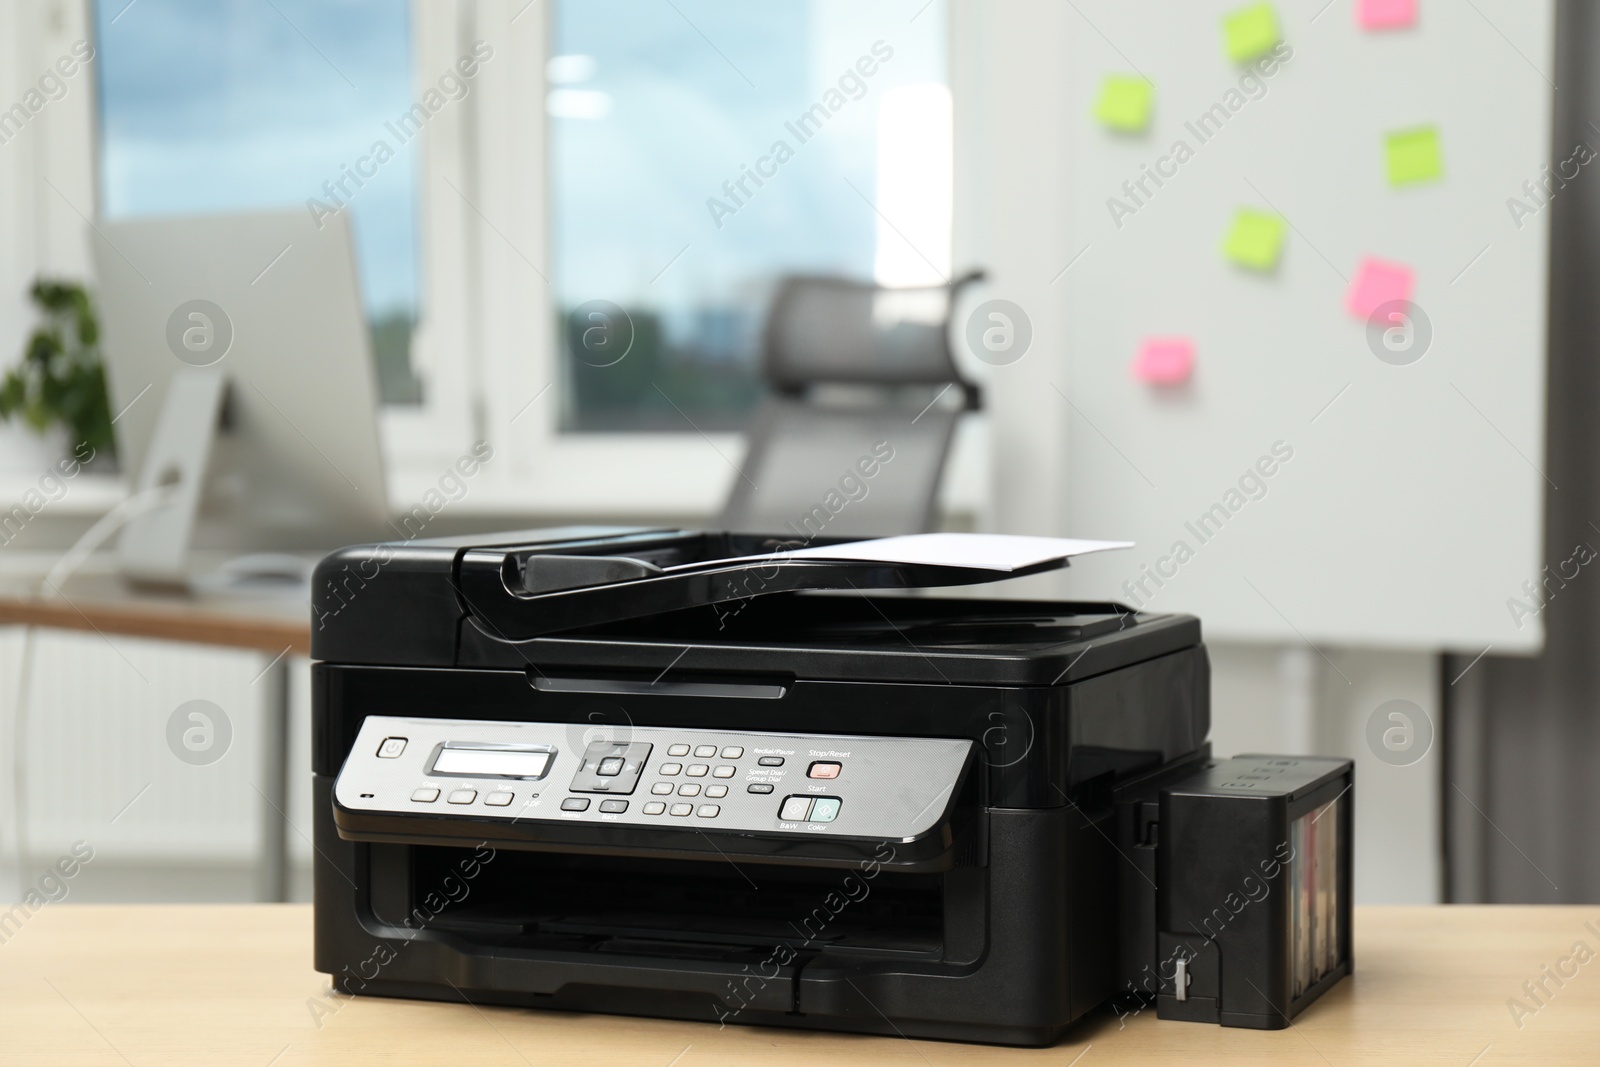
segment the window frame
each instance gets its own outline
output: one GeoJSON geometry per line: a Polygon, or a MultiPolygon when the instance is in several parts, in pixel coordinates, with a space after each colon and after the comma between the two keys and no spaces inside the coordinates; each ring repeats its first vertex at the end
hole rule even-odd
{"type": "MultiPolygon", "coordinates": [[[[379,424],[393,510],[421,497],[475,441],[486,440],[495,450],[463,512],[566,518],[703,521],[719,512],[745,454],[741,433],[702,433],[690,423],[683,432],[564,432],[560,416],[561,368],[550,284],[547,83],[545,72],[552,39],[552,5],[534,0],[478,0],[458,5],[411,0],[414,81],[420,92],[482,39],[495,48],[463,102],[439,112],[424,130],[418,179],[420,314],[412,339],[412,367],[425,386],[422,404],[382,407],[379,424]]],[[[989,419],[981,413],[962,419],[943,486],[944,510],[965,526],[988,512],[989,419]]],[[[52,117],[69,140],[83,143],[66,188],[82,188],[85,208],[100,201],[96,116],[92,86],[77,109],[52,117]]],[[[66,23],[44,33],[55,0],[32,0],[18,4],[38,29],[36,52],[93,31],[89,0],[72,3],[66,23]]],[[[90,274],[86,226],[67,259],[80,275],[90,274]]],[[[35,201],[56,196],[40,181],[31,181],[35,201]]],[[[71,234],[76,215],[58,228],[71,234]]],[[[951,85],[959,69],[952,54],[951,85]]]]}
{"type": "MultiPolygon", "coordinates": [[[[551,4],[525,0],[482,0],[462,10],[457,45],[467,46],[480,37],[496,48],[495,60],[484,65],[458,137],[429,142],[430,167],[439,168],[424,184],[430,237],[453,228],[456,239],[440,239],[428,256],[429,267],[444,279],[466,280],[455,306],[472,309],[467,321],[435,322],[429,345],[450,340],[476,355],[475,365],[459,367],[475,379],[474,434],[495,444],[498,459],[484,494],[556,514],[601,517],[651,515],[695,517],[717,513],[745,452],[741,433],[642,433],[562,432],[560,413],[561,370],[550,275],[547,89],[545,70],[553,34],[551,4]],[[453,189],[441,180],[447,172],[460,176],[453,189]]],[[[439,366],[430,349],[428,367],[439,366]]]]}
{"type": "MultiPolygon", "coordinates": [[[[98,186],[94,129],[97,71],[92,61],[81,66],[63,96],[36,113],[25,129],[0,146],[0,188],[7,191],[0,205],[0,319],[0,368],[9,368],[20,355],[36,314],[26,292],[36,276],[84,279],[91,275],[90,231],[85,219],[96,213],[98,186]]],[[[0,6],[0,101],[9,108],[78,40],[93,40],[87,3],[66,4],[47,0],[22,0],[0,6]]],[[[37,480],[38,471],[50,467],[59,456],[64,435],[39,438],[18,422],[0,424],[0,474],[5,472],[10,501],[37,480]]],[[[100,492],[81,494],[99,501],[100,492]]]]}
{"type": "MultiPolygon", "coordinates": [[[[471,344],[478,354],[476,432],[507,453],[486,495],[563,516],[612,517],[662,516],[702,521],[719,513],[746,452],[743,434],[702,432],[690,422],[679,432],[612,433],[562,430],[560,353],[549,276],[550,195],[545,71],[553,39],[553,5],[525,0],[480,0],[463,14],[461,27],[470,26],[510,61],[487,63],[471,102],[471,131],[452,144],[430,143],[428,152],[456,153],[456,159],[434,161],[471,183],[454,190],[431,178],[424,186],[432,233],[448,216],[466,238],[434,250],[428,265],[450,277],[475,279],[468,297],[476,306],[471,344]],[[530,333],[527,322],[543,324],[530,333]]],[[[969,517],[982,512],[987,501],[987,418],[966,417],[956,438],[944,488],[945,508],[969,517]]]]}

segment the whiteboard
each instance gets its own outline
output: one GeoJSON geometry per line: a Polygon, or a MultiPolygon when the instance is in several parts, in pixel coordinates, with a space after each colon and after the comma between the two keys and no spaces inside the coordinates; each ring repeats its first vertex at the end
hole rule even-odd
{"type": "MultiPolygon", "coordinates": [[[[1065,274],[1052,287],[1066,303],[1065,368],[1055,383],[1067,399],[1066,530],[1076,536],[1137,539],[1138,548],[1074,562],[1069,592],[1200,614],[1211,638],[1504,651],[1535,650],[1543,640],[1539,617],[1510,607],[1542,569],[1547,207],[1515,222],[1507,202],[1547,163],[1571,154],[1550,149],[1553,9],[1550,0],[1422,0],[1415,28],[1372,34],[1355,26],[1354,0],[1275,4],[1292,56],[1201,143],[1192,123],[1239,85],[1242,69],[1225,58],[1219,20],[1242,0],[1073,0],[1080,17],[1065,46],[1070,150],[1065,274]],[[1349,278],[1366,255],[1410,265],[1418,278],[1413,298],[1432,324],[1427,353],[1407,366],[1381,361],[1369,346],[1366,324],[1344,310],[1349,278]],[[1279,212],[1290,225],[1276,272],[1257,275],[1225,260],[1219,248],[1238,207],[1279,212]],[[1114,134],[1091,116],[1105,74],[1139,70],[1156,86],[1155,116],[1144,134],[1114,134]],[[1384,167],[1384,134],[1427,124],[1439,130],[1445,170],[1442,180],[1394,189],[1384,167]],[[1192,337],[1197,361],[1187,386],[1158,388],[1134,379],[1129,367],[1144,336],[1192,337]],[[1183,140],[1194,153],[1118,221],[1106,202],[1183,140]],[[1193,523],[1219,505],[1229,510],[1202,528],[1193,523]],[[1264,496],[1247,476],[1262,461],[1264,496]],[[1158,586],[1145,568],[1169,572],[1158,586]]],[[[1574,180],[1600,181],[1600,160],[1574,180]]],[[[1600,537],[1573,529],[1570,541],[1600,537]]]]}

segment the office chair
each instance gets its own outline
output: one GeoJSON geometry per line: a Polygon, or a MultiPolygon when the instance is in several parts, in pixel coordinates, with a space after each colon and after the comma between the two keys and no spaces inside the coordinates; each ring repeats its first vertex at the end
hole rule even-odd
{"type": "Polygon", "coordinates": [[[958,418],[980,407],[980,390],[958,372],[948,342],[949,317],[958,290],[984,275],[974,271],[945,286],[897,290],[830,276],[790,276],[780,283],[762,334],[762,374],[770,390],[749,431],[749,448],[722,515],[722,528],[742,532],[774,533],[805,541],[821,536],[869,537],[930,531],[936,519],[937,491],[958,418]]]}

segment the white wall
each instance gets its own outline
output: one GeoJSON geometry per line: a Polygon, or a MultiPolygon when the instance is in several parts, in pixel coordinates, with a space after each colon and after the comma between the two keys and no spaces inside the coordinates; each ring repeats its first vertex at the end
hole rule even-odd
{"type": "Polygon", "coordinates": [[[1357,903],[1422,904],[1440,902],[1443,876],[1440,803],[1442,747],[1438,742],[1440,677],[1437,656],[1368,649],[1326,649],[1327,661],[1312,653],[1309,669],[1314,712],[1309,737],[1303,740],[1291,714],[1306,666],[1304,649],[1257,644],[1209,643],[1213,672],[1213,748],[1221,756],[1261,751],[1337,756],[1355,759],[1356,826],[1354,876],[1357,903]],[[1433,724],[1434,743],[1425,756],[1410,765],[1396,765],[1380,760],[1366,738],[1368,722],[1376,709],[1390,700],[1408,700],[1433,724]]]}

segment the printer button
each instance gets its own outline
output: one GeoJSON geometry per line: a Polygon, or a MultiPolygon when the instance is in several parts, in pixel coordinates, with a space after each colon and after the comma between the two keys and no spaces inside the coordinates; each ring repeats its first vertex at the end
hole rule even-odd
{"type": "Polygon", "coordinates": [[[440,794],[440,790],[435,787],[423,787],[413,791],[411,798],[412,802],[424,803],[428,803],[436,801],[440,794]]]}
{"type": "Polygon", "coordinates": [[[727,796],[729,788],[725,785],[709,785],[705,791],[705,796],[709,798],[722,798],[727,796]]]}
{"type": "Polygon", "coordinates": [[[816,797],[808,820],[817,823],[828,823],[833,821],[837,818],[842,802],[839,798],[829,797],[816,797]]]}
{"type": "Polygon", "coordinates": [[[713,771],[713,776],[717,778],[733,778],[737,772],[737,768],[733,766],[718,766],[713,771]]]}
{"type": "Polygon", "coordinates": [[[514,794],[509,791],[495,791],[485,796],[484,803],[489,806],[509,806],[512,802],[514,798],[514,794]]]}
{"type": "Polygon", "coordinates": [[[780,810],[779,819],[786,821],[806,821],[812,804],[812,798],[808,796],[790,796],[785,799],[780,810]]]}
{"type": "Polygon", "coordinates": [[[729,746],[722,749],[721,754],[722,758],[727,759],[738,759],[742,757],[744,753],[743,747],[737,746],[729,746]]]}
{"type": "Polygon", "coordinates": [[[658,815],[664,813],[666,805],[662,802],[654,801],[645,804],[642,810],[644,815],[658,815]]]}
{"type": "Polygon", "coordinates": [[[448,794],[447,799],[447,803],[460,805],[471,804],[476,798],[477,794],[475,790],[471,789],[457,789],[448,794]]]}
{"type": "Polygon", "coordinates": [[[602,776],[612,777],[621,775],[625,761],[622,757],[614,756],[601,759],[595,774],[602,776]]]}
{"type": "Polygon", "coordinates": [[[808,777],[815,779],[837,779],[842,771],[842,765],[834,761],[815,761],[809,766],[808,777]]]}
{"type": "Polygon", "coordinates": [[[686,774],[693,777],[704,777],[708,773],[709,767],[703,764],[696,764],[688,766],[686,774]]]}
{"type": "Polygon", "coordinates": [[[774,786],[769,783],[755,783],[747,786],[747,792],[754,794],[771,794],[774,790],[774,786]]]}
{"type": "Polygon", "coordinates": [[[763,756],[758,759],[758,764],[763,767],[779,767],[784,765],[784,758],[777,756],[763,756]]]}
{"type": "Polygon", "coordinates": [[[675,757],[680,757],[689,755],[690,751],[690,746],[683,744],[673,744],[667,750],[667,755],[675,757]]]}
{"type": "Polygon", "coordinates": [[[700,745],[695,748],[694,755],[698,758],[705,758],[714,757],[718,752],[717,746],[713,745],[700,745]]]}
{"type": "Polygon", "coordinates": [[[693,812],[693,805],[688,803],[679,803],[673,805],[670,809],[670,815],[678,817],[687,817],[693,812]]]}
{"type": "Polygon", "coordinates": [[[379,758],[391,759],[399,757],[403,752],[407,743],[407,738],[401,737],[388,737],[381,744],[377,752],[379,758]]]}
{"type": "Polygon", "coordinates": [[[659,773],[664,776],[674,776],[682,773],[682,765],[678,763],[668,763],[662,765],[659,769],[659,773]]]}
{"type": "Polygon", "coordinates": [[[613,814],[626,812],[628,807],[628,801],[617,799],[610,799],[601,801],[599,807],[599,811],[603,813],[613,814]]]}
{"type": "Polygon", "coordinates": [[[586,797],[567,797],[562,802],[560,806],[563,811],[579,812],[587,810],[590,805],[590,799],[586,797]]]}
{"type": "Polygon", "coordinates": [[[674,792],[673,784],[669,782],[657,782],[652,785],[651,790],[652,794],[659,795],[668,795],[674,792]]]}
{"type": "Polygon", "coordinates": [[[678,794],[682,796],[695,796],[700,794],[701,790],[701,786],[697,783],[685,783],[679,787],[678,794]]]}
{"type": "Polygon", "coordinates": [[[703,818],[716,818],[720,813],[720,806],[713,804],[702,804],[697,811],[697,816],[703,818]]]}

